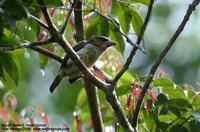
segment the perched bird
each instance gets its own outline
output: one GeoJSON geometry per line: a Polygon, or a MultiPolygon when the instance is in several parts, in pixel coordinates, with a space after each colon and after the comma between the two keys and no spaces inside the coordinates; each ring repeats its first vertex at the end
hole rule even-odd
{"type": "MultiPolygon", "coordinates": [[[[81,59],[88,68],[92,67],[94,64],[104,52],[107,48],[111,46],[116,45],[116,42],[112,41],[105,37],[99,36],[95,36],[90,39],[91,40],[86,41],[82,41],[75,45],[73,48],[77,53],[81,59]]],[[[82,73],[81,72],[79,69],[73,62],[69,57],[69,55],[66,55],[59,70],[58,74],[54,80],[50,87],[50,92],[52,93],[64,77],[68,77],[69,82],[72,83],[79,79],[82,73]]]]}

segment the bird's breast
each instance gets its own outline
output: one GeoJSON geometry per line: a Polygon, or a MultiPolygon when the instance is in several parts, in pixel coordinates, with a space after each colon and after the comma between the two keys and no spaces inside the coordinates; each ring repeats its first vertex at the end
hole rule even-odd
{"type": "Polygon", "coordinates": [[[99,48],[91,44],[87,44],[84,48],[77,52],[77,53],[80,57],[82,61],[86,64],[87,67],[90,67],[94,65],[94,64],[99,58],[102,54],[103,52],[104,51],[99,48]]]}

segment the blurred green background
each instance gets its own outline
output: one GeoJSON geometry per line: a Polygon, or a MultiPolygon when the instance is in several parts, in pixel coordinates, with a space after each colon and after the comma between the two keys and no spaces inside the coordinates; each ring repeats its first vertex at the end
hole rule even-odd
{"type": "MultiPolygon", "coordinates": [[[[156,1],[155,3],[153,12],[151,20],[147,28],[144,39],[145,46],[149,54],[145,55],[139,52],[135,58],[135,60],[132,65],[136,72],[140,75],[146,75],[160,52],[167,44],[169,40],[175,31],[182,20],[188,6],[191,1],[189,0],[176,1],[172,0],[168,0],[164,1],[156,1]]],[[[200,29],[200,18],[199,20],[200,13],[199,6],[191,17],[184,30],[176,41],[174,47],[170,51],[164,60],[160,67],[161,69],[165,71],[168,77],[169,77],[177,83],[182,84],[187,83],[192,85],[197,88],[196,82],[200,82],[200,39],[199,35],[200,29]]]]}
{"type": "MultiPolygon", "coordinates": [[[[21,50],[10,53],[16,55],[17,54],[16,58],[19,62],[18,67],[19,65],[20,77],[19,84],[14,92],[18,100],[17,111],[21,111],[25,107],[30,105],[33,106],[43,106],[49,118],[51,125],[60,126],[65,123],[70,124],[74,123],[73,111],[77,109],[76,102],[81,100],[80,105],[85,105],[83,111],[87,111],[86,95],[83,90],[79,96],[82,89],[81,81],[70,85],[67,80],[63,80],[58,89],[52,94],[49,91],[49,87],[57,73],[60,65],[53,60],[49,63],[45,69],[41,71],[39,64],[39,54],[29,50],[24,55],[21,50]]],[[[140,76],[144,76],[148,74],[150,68],[160,52],[165,46],[181,21],[191,0],[183,0],[179,1],[169,0],[164,1],[160,0],[156,0],[151,20],[145,33],[144,41],[144,45],[149,54],[146,55],[138,51],[131,65],[132,71],[140,76]]],[[[200,38],[198,33],[200,32],[200,8],[198,7],[192,16],[184,31],[182,32],[175,45],[166,57],[160,68],[166,72],[167,76],[179,84],[189,83],[190,84],[197,88],[196,82],[200,81],[200,38]]],[[[127,43],[125,53],[124,62],[129,53],[130,45],[127,43]]],[[[147,8],[142,6],[143,17],[145,15],[147,8]]],[[[3,95],[6,90],[1,89],[1,95],[3,95]]],[[[89,113],[84,113],[86,117],[89,117],[89,113]]],[[[10,87],[15,87],[13,82],[10,87]]],[[[133,39],[135,39],[135,35],[131,35],[133,39]]]]}

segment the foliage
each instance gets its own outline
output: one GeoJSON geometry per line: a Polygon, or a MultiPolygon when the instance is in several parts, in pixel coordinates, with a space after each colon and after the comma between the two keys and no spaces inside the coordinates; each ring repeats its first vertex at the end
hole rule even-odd
{"type": "MultiPolygon", "coordinates": [[[[24,43],[40,41],[49,38],[48,30],[41,26],[32,16],[37,16],[41,21],[45,21],[39,6],[36,0],[2,0],[0,3],[0,49],[6,49],[11,46],[15,48],[13,52],[0,52],[0,96],[2,99],[0,105],[0,123],[28,124],[43,123],[48,127],[56,126],[50,122],[56,122],[55,116],[64,120],[62,127],[68,129],[80,131],[91,130],[93,124],[88,107],[87,96],[81,82],[78,81],[71,85],[67,82],[60,85],[59,92],[50,96],[47,87],[45,87],[44,98],[48,103],[34,106],[30,102],[30,97],[38,95],[42,87],[38,88],[36,93],[29,96],[31,91],[28,87],[31,79],[36,78],[34,72],[40,70],[44,73],[46,69],[51,73],[49,69],[57,70],[57,66],[50,56],[38,55],[34,53],[29,49],[23,45],[24,43]],[[64,90],[62,87],[66,87],[70,87],[64,90]],[[26,61],[31,59],[36,61],[26,61]]],[[[200,99],[199,92],[195,89],[189,86],[184,87],[177,84],[167,77],[161,76],[153,80],[144,98],[142,107],[140,111],[138,126],[138,130],[143,131],[167,131],[171,132],[176,131],[200,131],[200,99]]],[[[108,37],[118,43],[116,47],[106,52],[98,63],[102,65],[101,68],[109,75],[113,77],[122,69],[122,59],[124,59],[125,50],[128,44],[124,38],[123,34],[128,35],[132,33],[139,37],[144,20],[139,9],[141,6],[145,8],[149,5],[150,0],[130,0],[126,1],[108,0],[104,0],[100,3],[89,0],[82,5],[85,5],[83,11],[88,10],[83,12],[85,36],[87,40],[93,36],[100,35],[108,37]]],[[[124,75],[120,78],[118,85],[115,91],[121,103],[122,108],[131,123],[134,112],[144,84],[148,76],[141,77],[130,71],[126,71],[124,75]]],[[[70,8],[70,3],[63,0],[54,1],[52,0],[44,0],[46,7],[47,7],[53,22],[59,30],[61,29],[69,10],[64,10],[70,8]]],[[[98,92],[103,122],[106,127],[117,128],[117,131],[122,131],[121,126],[117,126],[118,119],[114,116],[115,114],[106,100],[104,93],[100,89],[98,92]]],[[[70,17],[64,36],[71,45],[75,44],[73,33],[76,28],[72,17],[70,17]]],[[[64,57],[65,53],[61,47],[55,43],[51,43],[48,45],[43,45],[40,47],[64,57]]],[[[103,73],[98,71],[94,71],[95,75],[102,80],[105,80],[103,73]]],[[[45,74],[42,78],[47,78],[49,84],[49,79],[45,74]]],[[[39,85],[34,84],[33,89],[39,85]]],[[[38,129],[38,126],[33,127],[38,129]]]]}

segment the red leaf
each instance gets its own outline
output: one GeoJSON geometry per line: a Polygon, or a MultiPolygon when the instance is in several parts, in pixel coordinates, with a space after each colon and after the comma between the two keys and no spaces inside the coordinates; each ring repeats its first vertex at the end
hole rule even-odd
{"type": "Polygon", "coordinates": [[[68,22],[70,26],[71,25],[73,28],[74,26],[74,22],[72,18],[70,18],[68,22]]]}
{"type": "Polygon", "coordinates": [[[11,109],[14,111],[16,109],[17,105],[17,100],[16,96],[12,95],[8,92],[4,94],[3,98],[3,102],[5,107],[11,106],[11,109]]]}
{"type": "Polygon", "coordinates": [[[132,102],[129,108],[129,114],[131,114],[135,106],[133,102],[132,102]]]}
{"type": "Polygon", "coordinates": [[[47,34],[45,30],[42,30],[38,37],[38,41],[40,41],[44,40],[47,34]]]}
{"type": "Polygon", "coordinates": [[[137,93],[136,89],[136,86],[135,81],[132,86],[132,93],[135,97],[137,93]]]}
{"type": "Polygon", "coordinates": [[[6,123],[10,122],[9,121],[9,109],[5,107],[1,108],[0,109],[0,119],[1,119],[6,123]]]}
{"type": "Polygon", "coordinates": [[[107,0],[108,6],[111,7],[112,7],[112,0],[107,0]]]}
{"type": "Polygon", "coordinates": [[[145,102],[145,107],[147,115],[149,116],[150,114],[150,109],[148,104],[146,103],[145,102]]]}
{"type": "Polygon", "coordinates": [[[100,71],[96,70],[94,70],[93,74],[94,72],[95,76],[97,76],[100,80],[105,81],[105,77],[103,73],[100,71]]]}
{"type": "Polygon", "coordinates": [[[142,89],[138,88],[137,89],[136,102],[137,102],[140,96],[141,90],[142,89]]]}
{"type": "Polygon", "coordinates": [[[10,95],[10,104],[13,111],[16,109],[17,105],[17,100],[16,96],[12,95],[11,97],[10,95]]]}
{"type": "Polygon", "coordinates": [[[126,106],[129,107],[132,101],[133,95],[132,94],[130,95],[129,96],[127,100],[126,106]]]}
{"type": "Polygon", "coordinates": [[[50,16],[53,17],[55,15],[56,9],[54,8],[53,7],[50,11],[50,16]]]}
{"type": "Polygon", "coordinates": [[[81,127],[82,127],[82,123],[80,117],[81,116],[76,116],[77,128],[77,132],[82,132],[81,127]]]}
{"type": "Polygon", "coordinates": [[[148,90],[148,94],[151,98],[153,102],[154,103],[155,103],[157,99],[156,95],[151,91],[153,90],[148,90]]]}
{"type": "Polygon", "coordinates": [[[92,126],[93,124],[93,120],[91,118],[89,121],[89,126],[92,126]]]}
{"type": "Polygon", "coordinates": [[[37,108],[38,111],[43,121],[47,126],[48,128],[49,124],[49,121],[47,116],[44,111],[44,108],[40,106],[40,107],[37,108]]]}

